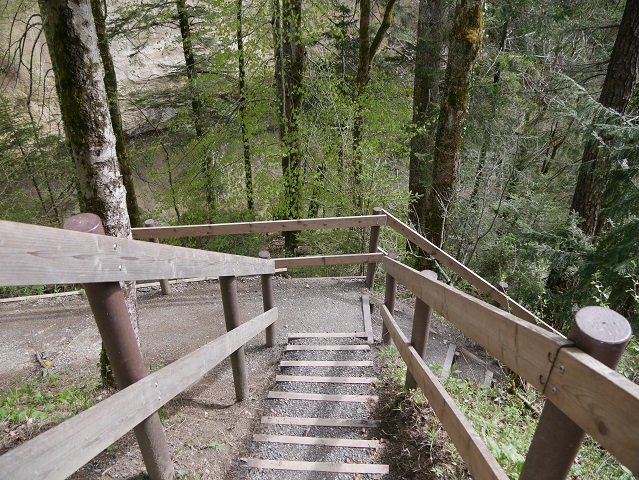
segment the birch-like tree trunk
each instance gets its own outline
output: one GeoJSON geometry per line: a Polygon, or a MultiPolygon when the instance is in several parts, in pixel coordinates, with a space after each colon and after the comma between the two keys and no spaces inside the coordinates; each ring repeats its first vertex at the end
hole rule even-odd
{"type": "MultiPolygon", "coordinates": [[[[77,170],[79,188],[85,210],[101,217],[106,235],[131,239],[131,227],[127,210],[126,191],[121,178],[116,151],[116,140],[111,121],[97,36],[90,0],[39,0],[45,35],[53,67],[65,133],[77,170]]],[[[127,282],[124,286],[127,305],[134,330],[138,337],[138,320],[134,282],[127,282]]]]}
{"type": "Polygon", "coordinates": [[[483,31],[483,0],[458,0],[456,5],[454,19],[450,34],[449,55],[445,78],[446,93],[442,96],[436,137],[431,188],[427,200],[427,214],[424,230],[427,236],[433,243],[443,246],[445,238],[445,223],[450,215],[454,194],[458,184],[461,164],[461,143],[463,128],[469,101],[469,88],[475,63],[481,47],[483,31]]]}

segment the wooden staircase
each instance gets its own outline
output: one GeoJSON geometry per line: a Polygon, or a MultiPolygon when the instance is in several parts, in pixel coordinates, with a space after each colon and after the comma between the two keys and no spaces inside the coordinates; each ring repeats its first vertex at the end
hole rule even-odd
{"type": "Polygon", "coordinates": [[[390,471],[388,466],[376,463],[381,445],[378,431],[379,421],[370,418],[376,407],[377,397],[371,393],[374,382],[372,352],[366,341],[369,337],[367,332],[350,333],[311,333],[289,334],[284,359],[280,362],[281,374],[276,376],[276,386],[268,394],[261,423],[253,437],[252,458],[243,459],[250,479],[276,479],[280,480],[334,478],[379,479],[390,471]]]}

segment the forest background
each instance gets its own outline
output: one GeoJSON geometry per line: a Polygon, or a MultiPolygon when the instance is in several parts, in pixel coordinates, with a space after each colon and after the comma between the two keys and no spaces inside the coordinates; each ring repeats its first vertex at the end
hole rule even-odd
{"type": "MultiPolygon", "coordinates": [[[[510,295],[556,327],[564,330],[579,307],[596,304],[612,307],[639,326],[639,169],[636,84],[639,29],[637,2],[603,1],[458,1],[378,1],[224,0],[92,1],[93,17],[114,64],[101,52],[111,107],[120,107],[123,136],[117,150],[131,224],[138,227],[146,217],[166,225],[368,214],[378,205],[401,217],[492,283],[507,281],[510,295]],[[624,98],[622,106],[605,98],[606,85],[624,98]],[[628,50],[618,66],[614,61],[620,37],[628,50]],[[621,77],[630,87],[605,83],[621,77]],[[456,129],[444,130],[453,116],[456,129]]],[[[85,201],[65,131],[38,4],[32,0],[6,1],[0,8],[1,77],[0,82],[0,218],[60,227],[65,219],[82,209],[85,201]]],[[[361,251],[367,243],[363,231],[309,232],[285,237],[286,246],[318,254],[361,251]]],[[[187,240],[187,245],[255,256],[269,239],[250,237],[187,240]]],[[[386,236],[381,246],[421,268],[430,260],[398,237],[386,236]]],[[[3,296],[16,295],[14,288],[3,288],[3,296]]]]}

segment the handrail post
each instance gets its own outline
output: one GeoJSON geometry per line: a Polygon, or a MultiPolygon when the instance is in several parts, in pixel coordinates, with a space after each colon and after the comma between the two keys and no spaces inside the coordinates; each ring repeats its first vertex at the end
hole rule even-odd
{"type": "MultiPolygon", "coordinates": [[[[162,295],[171,295],[171,288],[168,279],[160,279],[159,281],[161,289],[162,295]]],[[[150,228],[155,227],[155,221],[152,219],[147,219],[144,223],[144,227],[150,228]]],[[[155,243],[159,243],[159,238],[152,238],[148,241],[155,243]]]]}
{"type": "MultiPolygon", "coordinates": [[[[433,311],[431,307],[416,297],[411,337],[410,342],[422,359],[426,359],[427,344],[429,335],[431,319],[433,311]]],[[[407,368],[405,384],[405,389],[414,389],[418,387],[414,377],[407,368]]],[[[437,280],[437,273],[430,270],[423,270],[420,275],[433,280],[437,280]]]]}
{"type": "MultiPolygon", "coordinates": [[[[380,226],[371,226],[370,238],[369,245],[369,253],[376,253],[378,248],[379,237],[380,231],[380,226]]],[[[367,266],[367,272],[365,281],[368,288],[372,288],[376,269],[376,263],[369,263],[367,266]]],[[[373,215],[381,215],[384,213],[382,208],[376,206],[373,210],[373,215]]]]}
{"type": "MultiPolygon", "coordinates": [[[[227,332],[241,325],[240,317],[236,277],[232,276],[220,276],[219,280],[225,320],[227,332]]],[[[247,369],[244,348],[243,346],[231,354],[231,363],[234,381],[236,396],[238,403],[248,396],[248,384],[247,369]]]]}
{"type": "MultiPolygon", "coordinates": [[[[262,274],[261,277],[262,297],[263,301],[263,308],[265,312],[275,307],[273,291],[272,274],[262,274]]],[[[275,344],[275,338],[276,334],[275,329],[275,323],[266,328],[266,347],[273,347],[275,344]]],[[[270,252],[266,250],[259,251],[258,257],[264,259],[270,259],[270,252]]]]}
{"type": "MultiPolygon", "coordinates": [[[[385,282],[385,298],[384,303],[390,314],[393,315],[395,307],[396,294],[397,288],[397,283],[394,277],[393,277],[388,273],[386,273],[385,282]]],[[[382,343],[386,345],[390,344],[391,338],[387,327],[385,323],[382,324],[382,343]]],[[[388,257],[393,260],[397,260],[398,254],[394,252],[389,252],[388,257]]]]}
{"type": "MultiPolygon", "coordinates": [[[[566,478],[583,440],[585,434],[574,422],[552,403],[552,389],[546,401],[520,476],[520,480],[554,480],[566,478]]],[[[615,368],[629,341],[631,334],[630,324],[624,317],[613,311],[602,307],[585,307],[577,312],[569,333],[568,338],[574,342],[575,346],[612,369],[615,368]]]]}
{"type": "MultiPolygon", "coordinates": [[[[145,363],[132,326],[122,290],[118,282],[82,284],[92,311],[119,388],[122,389],[138,381],[148,375],[148,369],[145,363]]],[[[151,479],[170,480],[174,478],[174,470],[160,418],[156,412],[133,429],[141,451],[148,475],[151,479]]],[[[70,217],[64,224],[63,229],[105,235],[100,217],[89,212],[70,217]]]]}

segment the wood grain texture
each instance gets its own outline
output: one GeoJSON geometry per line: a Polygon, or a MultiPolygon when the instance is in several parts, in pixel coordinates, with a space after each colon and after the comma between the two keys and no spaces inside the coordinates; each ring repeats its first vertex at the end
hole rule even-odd
{"type": "Polygon", "coordinates": [[[453,399],[446,391],[435,376],[398,327],[386,306],[382,306],[382,318],[387,327],[392,339],[419,387],[423,392],[461,456],[473,477],[484,480],[491,479],[507,480],[508,477],[489,450],[484,442],[474,429],[472,425],[465,417],[453,399]]]}
{"type": "Polygon", "coordinates": [[[636,475],[639,475],[639,386],[577,348],[564,348],[559,351],[544,393],[550,401],[558,407],[588,434],[590,435],[636,475]]]}
{"type": "Polygon", "coordinates": [[[491,284],[421,235],[413,229],[389,213],[384,211],[387,217],[387,225],[399,233],[426,252],[433,256],[436,260],[456,273],[469,282],[481,292],[487,295],[501,305],[506,310],[527,321],[540,326],[545,329],[560,334],[555,330],[518,303],[504,294],[491,284]]]}
{"type": "Polygon", "coordinates": [[[29,480],[40,478],[51,480],[65,479],[74,472],[181,392],[200,379],[210,370],[253,337],[277,320],[278,312],[275,308],[260,315],[130,386],[52,429],[19,446],[0,457],[0,480],[29,480]]]}
{"type": "Polygon", "coordinates": [[[389,468],[387,465],[377,464],[336,463],[275,460],[246,459],[246,465],[249,467],[267,469],[308,471],[340,473],[367,474],[385,474],[389,473],[389,468]]]}
{"type": "Polygon", "coordinates": [[[466,335],[541,391],[552,367],[552,361],[561,347],[573,345],[569,340],[530,323],[487,303],[436,280],[425,277],[418,272],[386,256],[384,260],[384,267],[389,274],[412,291],[418,297],[462,331],[466,335]]]}
{"type": "Polygon", "coordinates": [[[374,340],[373,335],[371,316],[369,297],[368,295],[362,295],[361,299],[362,309],[363,316],[364,330],[367,334],[367,343],[372,344],[374,340]]]}
{"type": "Polygon", "coordinates": [[[375,383],[379,380],[375,377],[352,377],[330,376],[315,376],[293,375],[276,375],[276,382],[292,382],[315,383],[332,383],[355,384],[368,384],[375,383]]]}
{"type": "Polygon", "coordinates": [[[376,427],[380,425],[380,420],[360,419],[326,418],[294,417],[271,417],[267,416],[261,418],[261,423],[266,424],[291,425],[314,426],[359,428],[362,427],[376,427]]]}
{"type": "Polygon", "coordinates": [[[203,276],[233,276],[275,273],[274,261],[152,243],[4,221],[0,221],[0,285],[17,285],[109,282],[129,280],[149,280],[203,276]]]}
{"type": "Polygon", "coordinates": [[[276,268],[293,268],[319,266],[348,265],[353,264],[380,263],[385,255],[380,253],[367,253],[363,254],[326,255],[318,256],[293,257],[289,258],[279,258],[273,259],[276,268]]]}
{"type": "Polygon", "coordinates": [[[165,238],[172,238],[198,236],[211,236],[233,234],[262,233],[340,228],[351,228],[386,225],[386,215],[369,215],[367,216],[335,217],[310,219],[248,222],[238,223],[180,226],[171,226],[147,228],[136,228],[132,229],[133,238],[138,239],[165,238]]]}
{"type": "Polygon", "coordinates": [[[364,448],[377,448],[381,445],[379,440],[368,440],[348,439],[336,438],[314,437],[279,435],[253,434],[253,441],[263,442],[282,443],[305,445],[317,445],[339,447],[364,448]]]}
{"type": "Polygon", "coordinates": [[[286,345],[283,351],[370,351],[370,346],[368,345],[286,345]]]}
{"type": "Polygon", "coordinates": [[[373,361],[314,361],[308,360],[306,361],[281,361],[280,364],[281,367],[373,367],[373,361]]]}
{"type": "Polygon", "coordinates": [[[328,401],[354,403],[365,403],[369,401],[377,402],[379,397],[372,395],[350,395],[346,394],[342,395],[336,394],[319,394],[295,392],[269,391],[266,398],[273,399],[306,400],[313,401],[328,401]]]}

